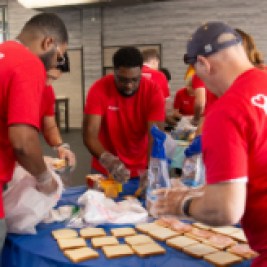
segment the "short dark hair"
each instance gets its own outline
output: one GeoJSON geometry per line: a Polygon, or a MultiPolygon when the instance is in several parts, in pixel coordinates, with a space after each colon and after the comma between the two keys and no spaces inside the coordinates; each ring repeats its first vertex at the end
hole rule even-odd
{"type": "Polygon", "coordinates": [[[142,51],[143,61],[146,62],[151,60],[152,59],[156,59],[160,60],[160,55],[158,51],[159,50],[153,49],[147,49],[142,51]]]}
{"type": "Polygon", "coordinates": [[[113,56],[113,63],[114,69],[118,69],[120,67],[126,67],[130,68],[134,67],[138,67],[142,68],[143,62],[142,54],[141,53],[137,48],[130,46],[126,47],[123,47],[116,51],[114,55],[113,56]]]}
{"type": "Polygon", "coordinates": [[[172,80],[171,79],[171,75],[170,71],[166,68],[163,67],[159,69],[165,76],[168,81],[172,80]]]}
{"type": "Polygon", "coordinates": [[[57,67],[57,69],[61,71],[63,73],[70,72],[70,66],[69,57],[66,51],[64,54],[64,62],[63,64],[59,64],[57,67]]]}
{"type": "Polygon", "coordinates": [[[66,43],[68,43],[68,33],[65,25],[62,19],[57,15],[53,13],[41,13],[34,16],[30,19],[27,21],[22,30],[22,32],[29,31],[33,33],[33,34],[36,33],[40,32],[46,35],[51,36],[57,41],[61,44],[66,43]]]}

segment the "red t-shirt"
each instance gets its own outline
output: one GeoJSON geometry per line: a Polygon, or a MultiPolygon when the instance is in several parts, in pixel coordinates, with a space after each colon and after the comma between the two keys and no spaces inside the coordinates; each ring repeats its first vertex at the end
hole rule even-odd
{"type": "MultiPolygon", "coordinates": [[[[8,135],[8,127],[13,124],[27,124],[39,129],[40,115],[40,106],[46,77],[46,73],[43,65],[39,58],[31,53],[30,50],[19,43],[14,41],[10,41],[0,44],[0,130],[0,187],[11,179],[15,163],[15,156],[8,135]]],[[[4,217],[1,193],[0,191],[0,218],[4,217]]]]}
{"type": "MultiPolygon", "coordinates": [[[[131,170],[131,177],[138,176],[138,171],[146,168],[148,163],[147,157],[148,147],[148,121],[164,121],[165,117],[164,106],[164,99],[159,89],[156,84],[144,78],[141,79],[138,91],[132,97],[124,97],[119,94],[116,87],[113,75],[108,75],[97,81],[88,92],[85,109],[85,114],[95,114],[103,116],[99,136],[100,141],[106,150],[119,157],[129,170],[131,170]]],[[[105,174],[107,173],[94,157],[92,167],[105,174]]]]}
{"type": "MultiPolygon", "coordinates": [[[[266,229],[267,221],[267,122],[267,76],[263,71],[253,68],[240,75],[223,96],[219,98],[213,106],[212,111],[207,114],[204,125],[202,138],[203,142],[203,156],[206,169],[206,178],[208,184],[217,183],[225,181],[234,180],[241,177],[248,177],[246,206],[244,215],[242,219],[242,224],[250,245],[255,250],[267,256],[267,233],[266,229]]],[[[266,266],[266,261],[264,265],[256,265],[259,266],[266,266]]]]}
{"type": "Polygon", "coordinates": [[[194,115],[194,111],[195,97],[194,95],[189,95],[186,88],[180,88],[176,93],[174,103],[174,109],[178,109],[180,114],[185,115],[194,115]]]}
{"type": "Polygon", "coordinates": [[[206,101],[204,113],[206,115],[210,108],[217,99],[218,99],[217,96],[210,92],[206,87],[202,80],[196,75],[195,74],[192,78],[192,88],[196,90],[198,88],[205,88],[206,90],[206,101]]]}
{"type": "Polygon", "coordinates": [[[163,94],[164,98],[166,98],[170,97],[170,92],[168,82],[165,76],[162,72],[155,70],[144,65],[142,69],[142,75],[148,79],[153,81],[158,85],[161,90],[163,94]]]}

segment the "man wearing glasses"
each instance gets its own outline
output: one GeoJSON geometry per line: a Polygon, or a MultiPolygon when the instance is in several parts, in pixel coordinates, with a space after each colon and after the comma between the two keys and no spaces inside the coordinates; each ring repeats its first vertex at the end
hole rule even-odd
{"type": "Polygon", "coordinates": [[[2,189],[7,182],[9,182],[12,176],[16,161],[30,173],[35,177],[37,182],[36,186],[38,190],[46,194],[50,194],[56,190],[57,186],[52,174],[47,168],[44,162],[39,139],[40,119],[40,110],[46,79],[46,71],[57,66],[57,61],[61,61],[68,44],[68,36],[66,28],[63,22],[58,16],[48,13],[42,13],[33,17],[25,24],[16,41],[8,41],[0,44],[0,136],[0,226],[0,255],[5,237],[5,231],[4,215],[2,195],[2,189]]]}
{"type": "Polygon", "coordinates": [[[267,265],[267,234],[266,230],[267,220],[266,214],[267,210],[267,170],[266,166],[267,158],[267,78],[266,74],[252,65],[247,56],[242,45],[242,39],[232,28],[222,22],[210,22],[200,27],[193,35],[187,45],[187,53],[184,58],[185,63],[193,65],[197,73],[214,94],[219,97],[205,119],[202,137],[202,149],[204,162],[206,170],[206,178],[207,184],[203,189],[203,195],[199,196],[187,187],[178,187],[167,192],[163,190],[158,191],[157,195],[165,194],[163,198],[154,205],[154,212],[158,214],[185,214],[205,223],[218,226],[223,225],[230,225],[241,222],[250,246],[259,253],[259,257],[254,260],[252,266],[262,267],[267,265]]]}
{"type": "Polygon", "coordinates": [[[114,74],[105,76],[94,84],[89,91],[87,97],[85,111],[83,135],[85,144],[94,157],[92,165],[93,169],[104,174],[111,173],[119,182],[125,182],[131,177],[136,177],[147,168],[149,151],[150,129],[153,124],[157,125],[162,129],[165,116],[163,95],[157,85],[141,75],[143,62],[142,56],[139,50],[133,47],[125,47],[118,50],[113,56],[114,74]]]}

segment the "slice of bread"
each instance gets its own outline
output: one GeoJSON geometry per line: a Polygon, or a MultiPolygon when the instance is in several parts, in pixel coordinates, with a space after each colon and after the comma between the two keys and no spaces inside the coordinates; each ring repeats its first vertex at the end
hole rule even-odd
{"type": "Polygon", "coordinates": [[[118,237],[122,237],[135,235],[136,233],[136,231],[132,228],[124,227],[126,228],[115,228],[110,230],[113,236],[118,237]]]}
{"type": "Polygon", "coordinates": [[[119,244],[121,245],[110,246],[106,246],[102,247],[103,251],[107,258],[115,258],[127,256],[135,254],[134,253],[134,252],[129,245],[125,244],[119,244]]]}
{"type": "Polygon", "coordinates": [[[219,234],[215,234],[210,237],[211,238],[205,239],[203,239],[202,242],[209,245],[222,250],[226,248],[236,244],[237,242],[232,239],[231,237],[219,234]]]}
{"type": "Polygon", "coordinates": [[[64,255],[72,261],[72,262],[77,263],[91,259],[98,258],[99,256],[98,252],[97,252],[91,248],[87,247],[82,247],[82,248],[67,250],[64,251],[64,255]]]}
{"type": "Polygon", "coordinates": [[[125,242],[130,245],[138,245],[143,244],[154,243],[154,240],[149,236],[141,234],[138,235],[125,237],[125,242]]]}
{"type": "Polygon", "coordinates": [[[157,228],[153,228],[149,230],[147,234],[156,239],[160,241],[164,241],[168,239],[179,235],[180,234],[170,229],[163,227],[159,227],[157,228]]]}
{"type": "Polygon", "coordinates": [[[231,253],[222,251],[220,251],[210,254],[204,256],[204,259],[212,264],[216,265],[214,266],[223,267],[228,266],[233,264],[238,263],[242,261],[242,258],[231,253]]]}
{"type": "Polygon", "coordinates": [[[200,244],[196,244],[189,246],[187,246],[183,248],[183,251],[193,257],[197,258],[201,258],[205,255],[216,252],[219,250],[215,248],[204,244],[198,243],[200,244]]]}
{"type": "Polygon", "coordinates": [[[132,248],[136,254],[140,256],[140,257],[144,257],[154,255],[165,254],[166,252],[166,250],[162,247],[156,243],[148,243],[150,244],[134,245],[133,244],[132,248]]]}
{"type": "Polygon", "coordinates": [[[206,230],[210,230],[211,228],[211,226],[198,222],[196,222],[192,224],[193,226],[198,228],[201,229],[206,230]]]}
{"type": "Polygon", "coordinates": [[[99,248],[105,246],[114,245],[118,245],[119,243],[116,237],[110,236],[106,236],[108,237],[96,237],[91,239],[91,243],[94,248],[99,248]]]}
{"type": "Polygon", "coordinates": [[[215,227],[211,228],[212,231],[219,234],[228,235],[235,233],[239,231],[239,228],[238,228],[231,226],[226,226],[224,227],[215,227]]]}
{"type": "Polygon", "coordinates": [[[78,235],[77,231],[72,229],[65,228],[63,229],[53,230],[51,233],[52,235],[55,239],[70,238],[78,237],[78,235]]]}
{"type": "Polygon", "coordinates": [[[258,253],[250,248],[248,244],[237,244],[227,249],[227,251],[236,255],[242,257],[246,259],[249,259],[254,258],[258,256],[258,253]]]}
{"type": "Polygon", "coordinates": [[[186,232],[185,235],[186,236],[190,237],[191,238],[195,239],[199,241],[201,241],[205,240],[209,238],[213,235],[216,235],[212,232],[207,230],[194,227],[193,227],[190,232],[186,232]]]}
{"type": "Polygon", "coordinates": [[[243,230],[242,229],[238,229],[240,230],[229,235],[231,237],[240,242],[242,242],[247,243],[247,239],[243,230]]]}
{"type": "Polygon", "coordinates": [[[66,160],[64,159],[54,159],[52,163],[53,168],[58,169],[64,168],[66,165],[66,160]]]}
{"type": "Polygon", "coordinates": [[[80,230],[80,236],[85,238],[89,238],[96,237],[106,236],[106,233],[103,228],[87,227],[88,228],[84,228],[80,230]]]}
{"type": "Polygon", "coordinates": [[[137,224],[135,227],[139,232],[146,233],[150,230],[154,228],[156,228],[161,227],[158,224],[154,223],[143,223],[141,224],[137,224]]]}
{"type": "Polygon", "coordinates": [[[76,238],[71,238],[61,239],[57,239],[57,243],[58,243],[60,249],[63,250],[82,247],[88,246],[83,238],[78,238],[78,237],[76,238]]]}
{"type": "Polygon", "coordinates": [[[166,243],[167,245],[176,249],[181,249],[188,246],[195,244],[199,244],[199,242],[197,240],[189,238],[185,236],[179,236],[167,240],[166,243]]]}

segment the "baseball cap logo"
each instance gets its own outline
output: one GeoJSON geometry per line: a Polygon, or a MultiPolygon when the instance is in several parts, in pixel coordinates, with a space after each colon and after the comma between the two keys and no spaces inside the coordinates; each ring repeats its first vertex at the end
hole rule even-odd
{"type": "Polygon", "coordinates": [[[206,44],[204,48],[205,52],[208,53],[212,52],[212,45],[210,44],[206,44]]]}

